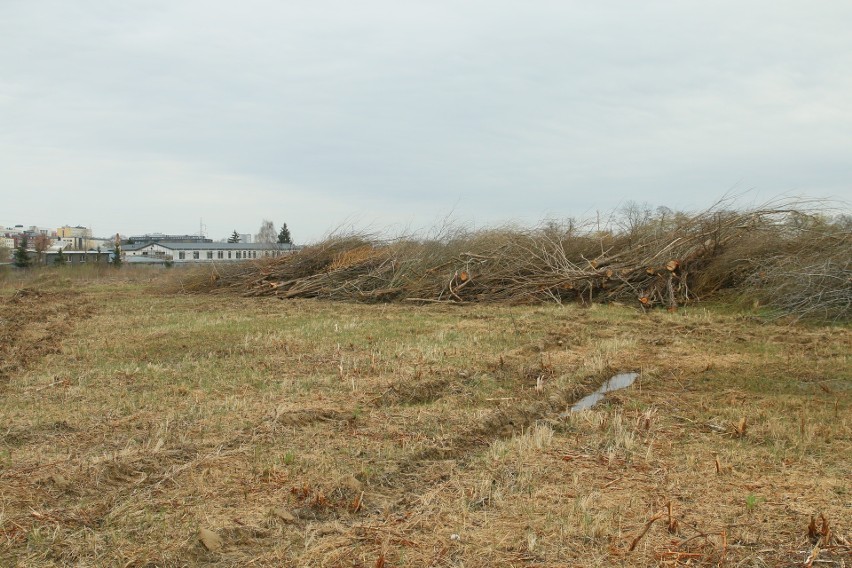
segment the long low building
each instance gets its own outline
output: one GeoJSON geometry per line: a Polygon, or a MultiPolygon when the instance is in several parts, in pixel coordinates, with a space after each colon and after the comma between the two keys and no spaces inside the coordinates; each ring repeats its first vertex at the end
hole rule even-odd
{"type": "MultiPolygon", "coordinates": [[[[49,250],[44,253],[44,263],[50,266],[61,263],[74,265],[92,263],[102,263],[107,264],[112,261],[113,253],[113,249],[101,250],[92,249],[87,251],[67,250],[63,250],[60,254],[60,250],[49,250]]],[[[35,258],[39,257],[36,253],[35,258]]]]}
{"type": "Polygon", "coordinates": [[[299,248],[291,244],[243,243],[189,243],[156,242],[137,245],[123,245],[122,250],[122,255],[127,262],[134,262],[169,261],[177,263],[238,261],[271,257],[275,257],[294,252],[299,248]]]}

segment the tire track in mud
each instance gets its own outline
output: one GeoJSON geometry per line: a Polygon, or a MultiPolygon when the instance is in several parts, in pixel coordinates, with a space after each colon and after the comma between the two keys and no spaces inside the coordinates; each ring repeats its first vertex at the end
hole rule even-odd
{"type": "Polygon", "coordinates": [[[95,312],[91,302],[78,292],[72,291],[49,291],[30,288],[17,289],[11,296],[0,300],[0,387],[7,385],[14,374],[31,368],[47,355],[61,352],[61,337],[73,329],[78,322],[91,316],[95,312]]]}
{"type": "MultiPolygon", "coordinates": [[[[374,497],[378,497],[393,509],[408,509],[413,506],[436,485],[444,482],[451,477],[456,468],[464,469],[480,453],[496,441],[510,438],[540,421],[555,417],[576,402],[596,389],[609,375],[590,378],[575,386],[562,388],[546,396],[531,394],[523,399],[493,409],[473,423],[471,427],[443,441],[442,445],[419,449],[400,461],[394,471],[387,476],[396,480],[381,487],[373,487],[374,497]]],[[[442,398],[439,396],[429,402],[442,398]]]]}
{"type": "MultiPolygon", "coordinates": [[[[514,404],[502,406],[493,410],[478,420],[472,428],[453,437],[441,447],[429,447],[416,452],[401,464],[401,473],[418,469],[423,462],[453,459],[463,461],[472,454],[486,448],[495,441],[509,438],[540,421],[564,411],[567,407],[590,392],[587,385],[578,385],[574,387],[560,390],[545,398],[531,398],[514,404]]],[[[596,380],[589,383],[595,384],[596,380]]]]}
{"type": "MultiPolygon", "coordinates": [[[[521,399],[492,409],[466,429],[443,441],[440,445],[418,449],[399,461],[386,477],[396,480],[371,487],[368,491],[386,503],[395,502],[399,506],[417,500],[450,473],[446,468],[441,475],[436,476],[434,466],[451,460],[462,467],[480,452],[496,441],[509,438],[540,421],[556,416],[584,396],[595,390],[609,375],[590,378],[575,386],[562,388],[547,395],[532,393],[521,399]]],[[[399,405],[417,405],[434,403],[462,388],[455,380],[445,377],[434,379],[396,383],[370,400],[377,409],[389,409],[399,405]]],[[[276,410],[250,431],[244,432],[225,447],[247,442],[249,438],[259,435],[274,435],[278,427],[304,427],[319,421],[355,424],[352,413],[339,409],[322,408],[318,409],[291,409],[284,411],[276,410]]]]}

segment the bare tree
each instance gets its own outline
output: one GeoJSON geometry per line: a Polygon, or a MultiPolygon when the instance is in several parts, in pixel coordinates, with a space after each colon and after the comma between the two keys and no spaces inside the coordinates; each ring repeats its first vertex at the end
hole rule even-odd
{"type": "Polygon", "coordinates": [[[259,233],[255,235],[255,241],[258,243],[271,244],[276,242],[278,236],[272,221],[264,219],[261,226],[259,233]]]}
{"type": "Polygon", "coordinates": [[[42,262],[44,253],[50,246],[52,240],[47,236],[43,234],[39,234],[34,238],[33,243],[33,247],[36,252],[38,256],[39,262],[42,262]]]}
{"type": "Polygon", "coordinates": [[[643,230],[647,229],[652,217],[652,213],[650,205],[646,203],[640,205],[634,201],[628,201],[618,210],[619,216],[617,224],[626,235],[631,242],[640,235],[643,230]]]}

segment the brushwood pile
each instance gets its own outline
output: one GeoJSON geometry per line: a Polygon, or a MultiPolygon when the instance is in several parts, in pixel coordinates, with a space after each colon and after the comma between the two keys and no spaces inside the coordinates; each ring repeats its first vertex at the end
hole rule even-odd
{"type": "Polygon", "coordinates": [[[288,256],[234,264],[213,264],[179,276],[179,288],[187,292],[225,292],[283,298],[311,298],[363,302],[410,302],[460,304],[476,302],[520,304],[580,302],[623,303],[643,309],[658,307],[674,310],[693,301],[718,297],[765,307],[766,314],[835,322],[849,321],[852,309],[852,217],[784,206],[740,211],[717,209],[694,214],[676,213],[666,209],[631,211],[606,223],[550,222],[532,229],[506,228],[469,231],[456,227],[433,238],[384,239],[365,234],[335,235],[288,256]]]}

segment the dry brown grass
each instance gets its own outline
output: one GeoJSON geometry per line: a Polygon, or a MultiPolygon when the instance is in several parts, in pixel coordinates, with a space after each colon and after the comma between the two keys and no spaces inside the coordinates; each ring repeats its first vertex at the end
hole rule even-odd
{"type": "Polygon", "coordinates": [[[40,287],[26,295],[3,289],[0,310],[4,330],[27,334],[8,353],[29,353],[0,377],[0,565],[17,566],[644,566],[724,566],[848,565],[852,537],[849,474],[852,469],[850,328],[761,323],[747,313],[701,308],[645,313],[620,306],[445,306],[377,305],[227,296],[168,295],[132,282],[79,283],[70,292],[40,287]],[[634,386],[611,394],[594,410],[562,416],[564,409],[611,374],[629,369],[642,372],[634,386]]]}

